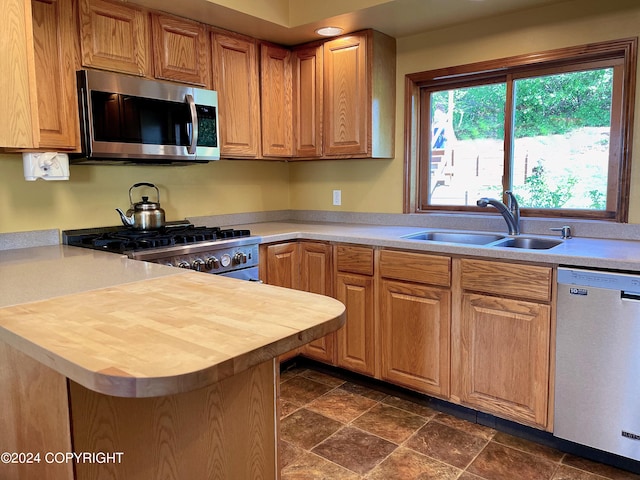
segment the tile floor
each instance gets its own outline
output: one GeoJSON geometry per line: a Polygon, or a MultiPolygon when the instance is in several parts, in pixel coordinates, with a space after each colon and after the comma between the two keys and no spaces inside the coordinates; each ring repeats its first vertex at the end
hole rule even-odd
{"type": "Polygon", "coordinates": [[[360,480],[411,480],[415,479],[460,480],[640,480],[640,476],[568,454],[439,412],[421,404],[372,389],[310,368],[293,366],[281,374],[281,393],[280,456],[282,480],[360,480]]]}

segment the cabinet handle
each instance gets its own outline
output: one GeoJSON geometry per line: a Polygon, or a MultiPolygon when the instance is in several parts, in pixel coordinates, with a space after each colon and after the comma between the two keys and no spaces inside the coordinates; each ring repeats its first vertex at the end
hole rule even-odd
{"type": "Polygon", "coordinates": [[[196,150],[198,135],[198,122],[196,105],[192,95],[188,94],[186,96],[186,100],[189,105],[191,115],[192,123],[192,135],[191,142],[188,148],[187,152],[190,154],[195,154],[196,150]]]}

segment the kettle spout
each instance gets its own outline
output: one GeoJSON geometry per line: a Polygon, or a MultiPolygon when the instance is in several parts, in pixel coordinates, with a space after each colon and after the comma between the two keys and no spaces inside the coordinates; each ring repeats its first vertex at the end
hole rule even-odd
{"type": "Polygon", "coordinates": [[[128,226],[129,227],[134,226],[135,221],[133,215],[129,217],[127,217],[125,213],[120,209],[116,207],[116,211],[120,214],[121,220],[124,226],[128,226]]]}

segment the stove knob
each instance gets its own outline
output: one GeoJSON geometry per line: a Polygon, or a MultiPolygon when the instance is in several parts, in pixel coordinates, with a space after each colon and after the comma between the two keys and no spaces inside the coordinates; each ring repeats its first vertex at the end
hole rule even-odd
{"type": "Polygon", "coordinates": [[[207,270],[216,269],[220,268],[220,261],[214,256],[212,256],[207,258],[205,263],[205,267],[207,270]]]}
{"type": "Polygon", "coordinates": [[[238,265],[240,264],[247,263],[247,256],[245,253],[241,252],[236,252],[233,258],[234,264],[238,265]]]}
{"type": "Polygon", "coordinates": [[[180,261],[177,265],[177,267],[186,269],[190,269],[191,267],[191,266],[188,262],[183,260],[184,261],[180,261]]]}
{"type": "Polygon", "coordinates": [[[203,271],[205,267],[205,263],[202,259],[198,258],[193,261],[191,265],[191,268],[196,271],[203,271]]]}

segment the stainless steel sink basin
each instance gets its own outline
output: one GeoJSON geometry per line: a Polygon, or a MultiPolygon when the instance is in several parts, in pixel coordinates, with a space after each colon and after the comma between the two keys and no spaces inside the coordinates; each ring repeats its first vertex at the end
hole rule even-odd
{"type": "Polygon", "coordinates": [[[505,247],[525,249],[549,249],[561,244],[561,240],[530,237],[512,237],[496,243],[491,246],[500,247],[505,247]]]}
{"type": "Polygon", "coordinates": [[[506,238],[502,235],[467,232],[449,232],[435,231],[433,232],[422,232],[403,236],[404,239],[416,240],[434,242],[442,242],[479,245],[484,245],[506,238]]]}

